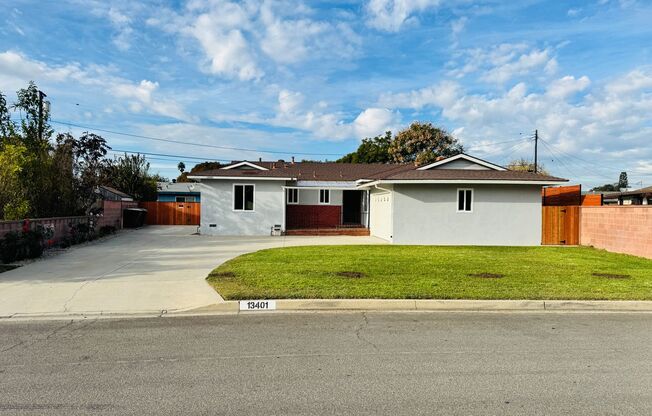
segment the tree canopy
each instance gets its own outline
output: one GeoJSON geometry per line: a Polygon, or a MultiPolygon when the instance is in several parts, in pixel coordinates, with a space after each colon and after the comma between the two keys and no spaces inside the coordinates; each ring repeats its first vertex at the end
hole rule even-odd
{"type": "Polygon", "coordinates": [[[109,185],[128,193],[134,192],[137,198],[156,198],[156,180],[164,179],[149,173],[149,165],[141,155],[119,158],[113,161],[106,158],[109,147],[103,137],[86,131],[78,138],[69,133],[59,133],[53,140],[54,131],[49,124],[50,114],[47,106],[41,106],[41,95],[35,83],[31,81],[27,87],[16,92],[16,103],[10,106],[5,95],[0,91],[0,219],[10,220],[14,219],[79,215],[85,215],[97,198],[96,190],[99,185],[109,185]],[[133,175],[130,179],[143,185],[123,190],[127,175],[133,175]],[[18,112],[21,118],[19,122],[12,121],[10,109],[18,112]]]}
{"type": "Polygon", "coordinates": [[[392,141],[392,135],[391,131],[387,131],[384,136],[378,136],[371,138],[364,138],[356,151],[348,154],[337,160],[337,162],[346,163],[390,163],[392,160],[389,151],[390,145],[392,141]]]}
{"type": "MultiPolygon", "coordinates": [[[[509,170],[516,171],[534,172],[534,162],[530,160],[524,158],[520,158],[512,161],[506,166],[509,170]]],[[[549,174],[544,165],[538,162],[537,171],[538,173],[546,175],[549,174]]]]}
{"type": "Polygon", "coordinates": [[[410,126],[400,131],[394,137],[389,131],[383,136],[377,136],[373,138],[364,138],[356,151],[348,154],[341,158],[337,162],[358,163],[393,163],[414,162],[421,165],[436,161],[440,157],[449,157],[463,152],[463,147],[457,139],[443,129],[434,126],[430,123],[413,122],[410,126]]]}

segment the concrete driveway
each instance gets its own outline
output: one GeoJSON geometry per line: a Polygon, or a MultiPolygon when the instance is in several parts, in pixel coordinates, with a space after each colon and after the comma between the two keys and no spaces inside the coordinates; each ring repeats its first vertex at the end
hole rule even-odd
{"type": "Polygon", "coordinates": [[[217,237],[194,235],[195,226],[151,226],[136,230],[126,230],[115,236],[80,247],[74,247],[61,254],[42,259],[14,270],[0,274],[0,316],[63,314],[68,313],[147,313],[191,309],[219,302],[222,298],[204,281],[207,274],[218,265],[241,254],[274,247],[325,244],[384,244],[383,240],[372,237],[217,237]]]}

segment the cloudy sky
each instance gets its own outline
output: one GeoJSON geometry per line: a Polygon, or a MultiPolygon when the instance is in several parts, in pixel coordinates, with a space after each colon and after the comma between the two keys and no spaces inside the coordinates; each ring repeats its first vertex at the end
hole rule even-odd
{"type": "Polygon", "coordinates": [[[533,155],[532,134],[540,130],[540,159],[549,171],[587,186],[617,181],[620,170],[627,170],[633,186],[652,184],[652,2],[639,0],[534,1],[470,0],[265,1],[179,0],[172,1],[30,0],[0,0],[0,88],[13,102],[16,90],[33,79],[49,97],[55,129],[77,133],[87,130],[102,134],[115,150],[148,152],[153,168],[168,177],[176,176],[176,165],[181,159],[189,166],[201,160],[263,159],[333,159],[356,148],[361,138],[403,128],[414,120],[431,121],[455,134],[471,154],[500,163],[533,155]]]}

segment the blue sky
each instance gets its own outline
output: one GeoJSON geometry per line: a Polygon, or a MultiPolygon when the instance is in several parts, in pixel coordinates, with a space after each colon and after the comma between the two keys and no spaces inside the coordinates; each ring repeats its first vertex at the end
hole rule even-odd
{"type": "Polygon", "coordinates": [[[267,159],[333,159],[356,148],[361,138],[398,130],[415,120],[430,121],[457,135],[471,154],[500,163],[533,155],[532,133],[538,128],[541,137],[540,160],[550,172],[586,186],[617,181],[619,171],[626,170],[633,186],[652,184],[652,2],[637,0],[543,1],[400,0],[336,1],[253,1],[233,2],[218,0],[165,1],[0,0],[4,14],[0,28],[0,90],[14,100],[14,91],[33,79],[49,97],[55,129],[76,133],[97,129],[114,149],[148,152],[153,170],[174,178],[179,160],[190,166],[200,160],[267,159]],[[99,131],[101,130],[205,145],[194,146],[99,131]]]}

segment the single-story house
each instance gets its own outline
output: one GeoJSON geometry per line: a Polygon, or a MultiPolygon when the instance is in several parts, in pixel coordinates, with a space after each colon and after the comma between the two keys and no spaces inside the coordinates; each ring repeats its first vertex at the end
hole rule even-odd
{"type": "Polygon", "coordinates": [[[222,235],[268,235],[274,227],[289,233],[294,230],[348,227],[363,227],[372,235],[399,244],[484,245],[539,245],[541,241],[541,190],[543,186],[565,183],[565,179],[529,172],[511,171],[506,168],[466,154],[459,154],[424,166],[412,164],[359,164],[304,162],[235,162],[222,168],[191,174],[189,178],[201,182],[202,206],[200,233],[222,235]]]}
{"type": "Polygon", "coordinates": [[[606,205],[652,205],[652,186],[639,189],[620,192],[603,193],[603,199],[606,205]]]}
{"type": "Polygon", "coordinates": [[[201,194],[198,189],[198,185],[196,183],[186,182],[157,182],[157,202],[201,202],[201,194]]]}

